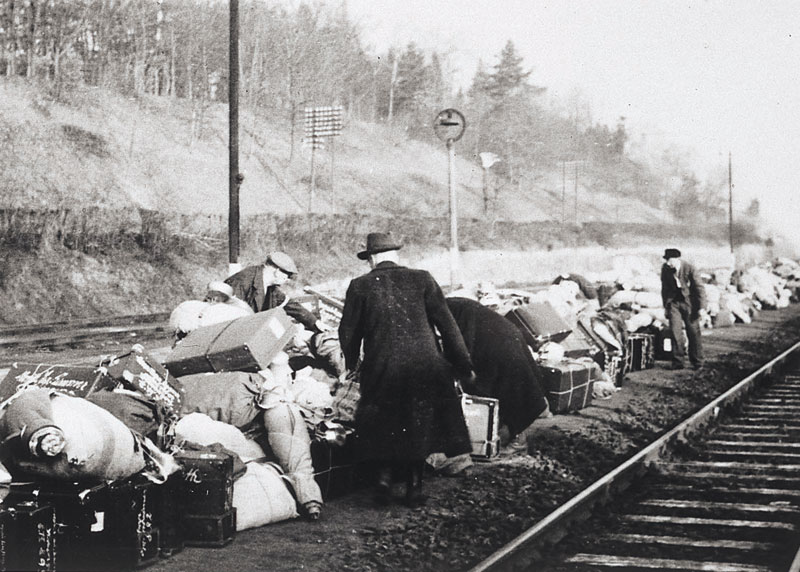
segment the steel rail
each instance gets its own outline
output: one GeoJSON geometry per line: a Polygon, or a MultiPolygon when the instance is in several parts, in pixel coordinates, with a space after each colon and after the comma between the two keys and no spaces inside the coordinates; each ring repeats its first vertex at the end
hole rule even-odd
{"type": "MultiPolygon", "coordinates": [[[[742,380],[617,467],[602,477],[496,552],[473,567],[469,572],[508,571],[530,568],[540,556],[543,548],[558,541],[565,536],[570,525],[587,518],[598,504],[603,504],[619,493],[628,488],[634,479],[645,472],[675,443],[687,442],[694,435],[706,429],[709,424],[718,418],[723,408],[731,407],[740,401],[754,389],[762,378],[770,374],[800,351],[800,341],[742,380]]],[[[800,570],[800,552],[796,560],[796,564],[800,570]]]]}
{"type": "Polygon", "coordinates": [[[0,328],[0,350],[28,348],[49,348],[72,345],[84,342],[99,340],[117,340],[132,336],[149,336],[167,333],[169,314],[160,313],[145,315],[121,316],[104,319],[94,319],[0,328]]]}

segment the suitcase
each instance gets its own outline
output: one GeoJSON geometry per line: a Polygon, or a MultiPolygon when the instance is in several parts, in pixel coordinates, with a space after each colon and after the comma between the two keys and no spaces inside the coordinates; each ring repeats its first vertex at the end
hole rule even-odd
{"type": "Polygon", "coordinates": [[[182,521],[184,510],[183,500],[181,494],[183,483],[183,476],[181,470],[169,475],[167,481],[154,487],[155,501],[155,520],[158,524],[160,529],[159,542],[159,552],[162,557],[168,557],[182,551],[185,546],[184,529],[182,521]]]}
{"type": "Polygon", "coordinates": [[[184,515],[183,522],[186,545],[196,547],[223,547],[230,543],[236,535],[236,507],[231,509],[220,515],[184,515]]]}
{"type": "Polygon", "coordinates": [[[560,343],[564,349],[564,353],[565,357],[572,358],[589,357],[594,359],[602,350],[592,339],[588,337],[578,328],[570,334],[563,340],[560,343]]]}
{"type": "Polygon", "coordinates": [[[625,357],[626,371],[638,371],[653,368],[655,360],[654,343],[654,336],[646,333],[630,333],[626,341],[626,348],[625,357]]]}
{"type": "Polygon", "coordinates": [[[199,328],[191,332],[177,345],[167,357],[164,364],[167,370],[176,377],[198,373],[232,371],[256,372],[266,368],[294,335],[295,327],[291,320],[281,307],[273,309],[219,324],[199,328]]]}
{"type": "Polygon", "coordinates": [[[352,436],[348,436],[343,445],[334,444],[325,439],[316,438],[311,442],[310,449],[315,479],[320,488],[324,501],[343,496],[356,488],[356,474],[355,441],[352,436]]]}
{"type": "Polygon", "coordinates": [[[116,383],[112,380],[100,369],[92,366],[58,365],[27,363],[14,363],[0,383],[0,407],[19,391],[32,387],[39,387],[48,390],[52,390],[72,396],[84,398],[98,390],[115,387],[116,383]]]}
{"type": "Polygon", "coordinates": [[[219,516],[229,513],[233,507],[233,457],[229,454],[221,452],[205,451],[183,451],[176,454],[174,458],[182,468],[182,479],[180,495],[185,513],[194,516],[219,516]]]}
{"type": "Polygon", "coordinates": [[[591,404],[593,383],[600,378],[600,368],[595,362],[566,360],[555,366],[540,366],[542,374],[542,382],[550,407],[551,412],[555,414],[579,410],[584,408],[591,404]]]}
{"type": "Polygon", "coordinates": [[[462,394],[462,408],[472,444],[472,458],[481,461],[487,461],[499,454],[500,445],[499,440],[499,400],[492,398],[462,394]]]}
{"type": "Polygon", "coordinates": [[[159,558],[159,529],[154,519],[154,502],[151,494],[152,484],[145,480],[134,477],[126,480],[89,486],[79,483],[58,482],[30,483],[16,486],[12,484],[8,499],[26,500],[42,506],[53,506],[57,528],[58,571],[86,571],[131,570],[145,566],[159,558]]]}
{"type": "Polygon", "coordinates": [[[160,558],[160,522],[156,520],[158,516],[156,485],[139,475],[123,481],[118,481],[111,484],[110,496],[117,503],[118,518],[113,531],[116,546],[109,551],[109,558],[113,563],[122,562],[124,567],[133,569],[144,567],[160,558]]]}
{"type": "Polygon", "coordinates": [[[55,511],[52,506],[31,501],[20,501],[15,503],[3,502],[0,506],[0,571],[19,571],[54,572],[56,568],[57,548],[55,511]]]}
{"type": "Polygon", "coordinates": [[[536,350],[547,341],[559,342],[565,339],[572,331],[570,327],[548,302],[532,303],[512,309],[504,316],[520,329],[527,343],[536,350]]]}
{"type": "Polygon", "coordinates": [[[625,365],[625,361],[622,354],[618,352],[602,352],[595,360],[604,372],[616,386],[621,387],[624,381],[624,376],[626,372],[625,365]]]}
{"type": "Polygon", "coordinates": [[[157,361],[148,355],[137,345],[128,353],[114,357],[104,363],[108,375],[128,389],[140,392],[157,403],[164,406],[169,410],[175,412],[179,412],[183,397],[183,390],[177,380],[157,361]]]}

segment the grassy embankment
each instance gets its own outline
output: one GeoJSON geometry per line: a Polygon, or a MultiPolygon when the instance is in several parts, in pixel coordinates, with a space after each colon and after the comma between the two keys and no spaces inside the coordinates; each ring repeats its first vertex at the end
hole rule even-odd
{"type": "MultiPolygon", "coordinates": [[[[0,213],[0,323],[30,323],[72,318],[169,310],[184,299],[200,296],[206,282],[227,272],[227,107],[214,103],[202,112],[202,122],[190,102],[165,98],[130,99],[93,88],[71,93],[68,102],[56,101],[25,82],[1,78],[0,83],[0,213]]],[[[411,265],[435,257],[449,246],[446,150],[414,141],[388,126],[348,123],[333,148],[316,154],[318,187],[312,198],[309,192],[310,150],[290,144],[287,124],[242,113],[240,166],[246,177],[241,190],[241,263],[260,261],[266,251],[277,247],[294,255],[302,270],[297,285],[347,279],[366,270],[353,254],[370,230],[392,230],[408,245],[402,252],[411,265]]],[[[573,200],[562,212],[560,172],[543,172],[536,187],[502,191],[488,214],[484,210],[480,167],[460,148],[457,166],[460,247],[464,250],[542,251],[561,259],[583,247],[601,247],[605,253],[650,243],[657,252],[665,243],[718,248],[728,237],[724,228],[691,229],[674,226],[666,214],[634,202],[591,192],[591,180],[580,181],[577,226],[573,200]]],[[[599,258],[591,254],[564,271],[583,271],[599,258]]]]}

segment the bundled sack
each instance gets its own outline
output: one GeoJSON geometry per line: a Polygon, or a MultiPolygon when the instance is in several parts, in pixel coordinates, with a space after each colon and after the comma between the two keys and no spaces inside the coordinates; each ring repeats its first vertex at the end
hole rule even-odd
{"type": "Polygon", "coordinates": [[[312,368],[307,367],[295,373],[291,388],[292,401],[299,407],[300,411],[310,428],[316,427],[319,423],[332,418],[333,414],[333,397],[331,393],[331,386],[312,377],[312,368]]]}
{"type": "Polygon", "coordinates": [[[31,389],[22,393],[7,406],[2,419],[2,435],[5,445],[19,437],[17,445],[12,448],[10,461],[18,472],[28,475],[46,477],[59,480],[113,480],[126,478],[146,468],[145,449],[142,438],[137,438],[126,425],[109,412],[85,399],[55,393],[51,394],[42,389],[31,389]],[[38,430],[50,435],[63,435],[63,442],[48,450],[40,450],[35,443],[38,430]]]}
{"type": "Polygon", "coordinates": [[[247,438],[241,430],[229,424],[215,420],[202,413],[192,413],[180,419],[176,425],[176,441],[180,447],[188,442],[203,446],[218,444],[228,451],[235,454],[245,463],[250,461],[264,458],[265,454],[262,448],[256,441],[247,438]]]}
{"type": "Polygon", "coordinates": [[[233,372],[221,372],[217,373],[202,373],[179,377],[185,391],[182,413],[185,415],[198,412],[208,415],[212,419],[240,428],[246,427],[256,419],[260,410],[258,406],[262,399],[264,379],[259,373],[233,372]]]}
{"type": "Polygon", "coordinates": [[[658,308],[663,306],[663,304],[660,293],[656,292],[625,290],[620,290],[615,293],[605,302],[604,307],[615,308],[634,305],[647,308],[658,308]]]}
{"type": "Polygon", "coordinates": [[[333,394],[333,418],[341,421],[352,422],[355,420],[355,415],[360,399],[360,388],[358,367],[354,371],[342,376],[334,387],[333,394]]]}
{"type": "Polygon", "coordinates": [[[233,506],[237,509],[236,520],[236,529],[239,531],[299,517],[296,500],[290,489],[291,485],[280,466],[274,463],[268,462],[250,461],[247,465],[247,472],[233,483],[233,506]]]}

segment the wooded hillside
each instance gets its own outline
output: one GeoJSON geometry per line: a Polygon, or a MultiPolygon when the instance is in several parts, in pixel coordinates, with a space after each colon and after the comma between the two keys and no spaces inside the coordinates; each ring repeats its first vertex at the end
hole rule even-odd
{"type": "MultiPolygon", "coordinates": [[[[468,130],[457,146],[462,216],[504,220],[550,220],[559,222],[668,220],[672,215],[689,222],[725,222],[725,174],[700,182],[688,166],[688,157],[673,148],[656,157],[643,156],[639,144],[626,132],[624,116],[612,127],[593,122],[590,103],[577,96],[567,103],[549,100],[546,86],[536,86],[535,62],[522,62],[510,40],[500,54],[487,54],[467,92],[453,90],[443,54],[425,53],[414,44],[370,54],[342,3],[285,5],[240,1],[240,126],[243,212],[380,212],[392,215],[439,215],[447,211],[446,157],[430,126],[438,110],[455,106],[467,116],[468,130]],[[310,150],[302,145],[304,108],[340,104],[346,110],[343,136],[327,140],[326,150],[316,153],[315,187],[311,189],[310,150]]],[[[14,167],[1,179],[6,205],[22,202],[116,204],[127,199],[150,209],[218,213],[227,207],[228,2],[201,0],[1,0],[0,5],[0,74],[3,78],[0,160],[14,167]]]]}

